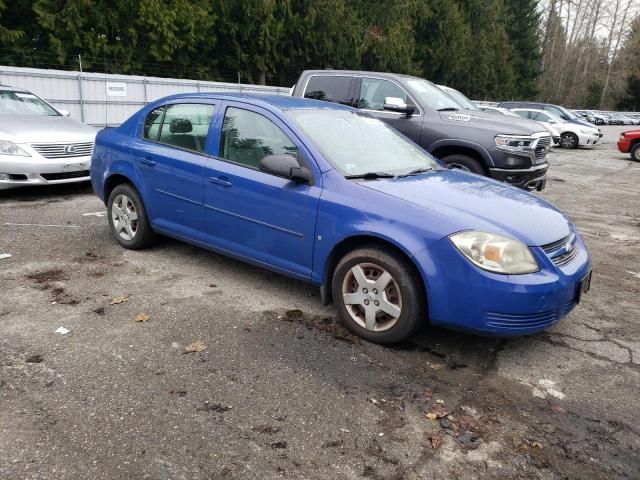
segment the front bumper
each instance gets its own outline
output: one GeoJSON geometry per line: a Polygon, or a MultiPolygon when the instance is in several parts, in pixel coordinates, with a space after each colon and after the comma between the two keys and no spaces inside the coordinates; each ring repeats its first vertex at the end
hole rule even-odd
{"type": "Polygon", "coordinates": [[[579,139],[579,146],[592,146],[597,144],[600,142],[601,138],[599,134],[592,134],[594,135],[586,134],[580,134],[578,135],[579,139]]]}
{"type": "Polygon", "coordinates": [[[545,329],[561,320],[577,305],[579,283],[590,272],[591,264],[587,250],[580,237],[576,232],[576,255],[566,264],[558,267],[540,247],[531,247],[532,251],[541,268],[539,272],[522,275],[503,275],[491,273],[476,267],[459,253],[447,237],[436,242],[428,249],[423,250],[414,256],[426,283],[430,323],[444,327],[477,334],[495,336],[511,336],[531,334],[545,329]]]}
{"type": "Polygon", "coordinates": [[[630,140],[625,138],[624,140],[620,139],[617,141],[617,145],[618,149],[621,153],[629,153],[631,144],[630,140]]]}
{"type": "Polygon", "coordinates": [[[546,185],[546,176],[548,168],[548,162],[528,169],[515,169],[489,168],[491,178],[498,180],[529,191],[535,190],[540,191],[544,189],[546,185]]]}
{"type": "Polygon", "coordinates": [[[42,156],[32,149],[19,145],[32,156],[18,156],[0,155],[0,190],[24,186],[51,185],[85,181],[90,180],[90,171],[91,155],[51,159],[42,156]]]}

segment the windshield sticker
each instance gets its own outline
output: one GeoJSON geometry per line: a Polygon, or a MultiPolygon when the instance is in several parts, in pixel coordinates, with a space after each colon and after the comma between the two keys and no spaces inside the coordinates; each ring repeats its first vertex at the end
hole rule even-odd
{"type": "Polygon", "coordinates": [[[449,120],[458,121],[468,122],[471,118],[471,116],[470,115],[462,114],[451,114],[448,118],[449,120]]]}

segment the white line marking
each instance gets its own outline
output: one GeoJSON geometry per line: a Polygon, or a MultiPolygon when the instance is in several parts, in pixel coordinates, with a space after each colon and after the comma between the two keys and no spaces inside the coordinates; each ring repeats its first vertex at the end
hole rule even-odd
{"type": "Polygon", "coordinates": [[[25,226],[46,227],[51,227],[72,228],[79,228],[79,226],[75,225],[68,225],[46,224],[31,224],[11,223],[3,223],[4,226],[25,226]]]}
{"type": "Polygon", "coordinates": [[[85,213],[81,215],[83,216],[88,216],[103,217],[107,214],[106,213],[105,211],[99,211],[101,212],[97,212],[85,213]]]}
{"type": "Polygon", "coordinates": [[[10,258],[13,256],[10,254],[2,253],[4,254],[0,254],[0,260],[10,258]]]}

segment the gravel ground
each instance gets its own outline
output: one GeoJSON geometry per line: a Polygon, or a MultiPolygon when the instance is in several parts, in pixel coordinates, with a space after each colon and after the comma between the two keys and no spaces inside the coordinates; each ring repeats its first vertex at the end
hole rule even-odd
{"type": "Polygon", "coordinates": [[[440,478],[559,478],[638,478],[640,467],[640,295],[640,164],[617,152],[614,142],[622,127],[605,127],[604,143],[593,149],[552,152],[548,186],[542,195],[566,211],[581,230],[594,260],[593,289],[567,318],[544,333],[512,340],[488,339],[428,327],[406,344],[388,348],[358,340],[336,323],[334,307],[322,307],[316,288],[165,238],[157,246],[142,252],[125,251],[111,237],[102,205],[87,185],[0,192],[0,252],[13,255],[0,263],[0,479],[85,479],[350,478],[389,479],[440,478]],[[202,351],[185,354],[185,347],[199,340],[205,345],[202,351]],[[54,333],[60,325],[71,331],[65,336],[54,333]],[[134,321],[140,313],[149,317],[148,321],[134,321]]]}

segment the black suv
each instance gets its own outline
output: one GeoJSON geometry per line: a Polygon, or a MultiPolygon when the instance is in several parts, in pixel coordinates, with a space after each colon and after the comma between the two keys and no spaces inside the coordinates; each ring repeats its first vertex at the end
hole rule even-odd
{"type": "Polygon", "coordinates": [[[294,96],[323,100],[344,104],[363,110],[391,125],[448,165],[491,177],[528,190],[542,190],[546,185],[547,156],[551,143],[550,134],[541,124],[523,119],[501,116],[476,110],[467,109],[437,86],[421,78],[404,75],[358,71],[315,70],[303,72],[292,91],[294,96]]]}

